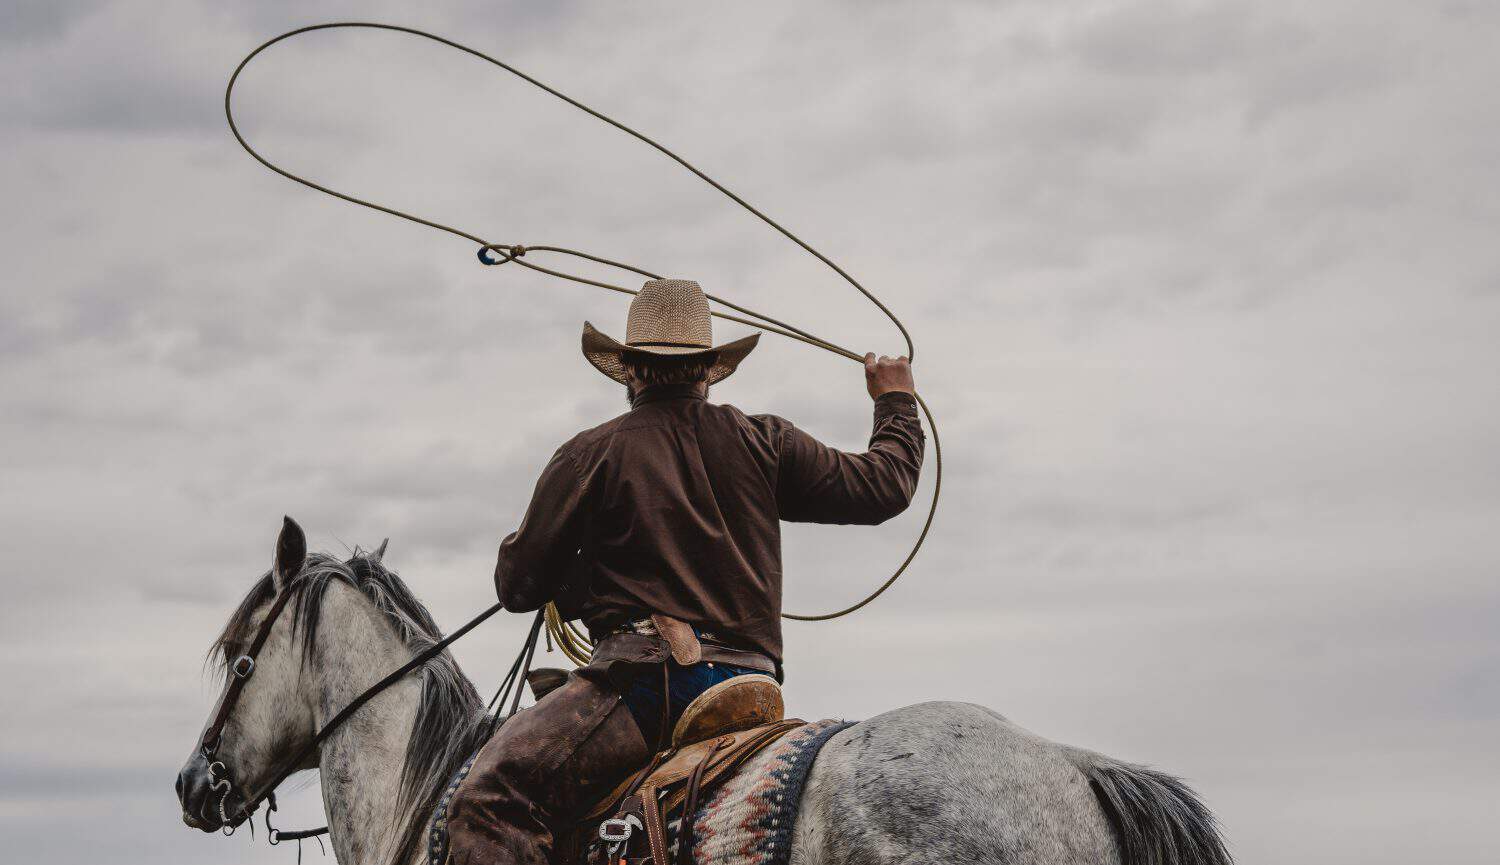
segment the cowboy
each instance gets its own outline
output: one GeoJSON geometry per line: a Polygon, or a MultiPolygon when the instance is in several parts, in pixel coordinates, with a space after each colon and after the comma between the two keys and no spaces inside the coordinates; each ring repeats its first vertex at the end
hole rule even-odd
{"type": "Polygon", "coordinates": [[[780,521],[878,525],[908,507],[918,480],[925,445],[908,359],[865,356],[866,385],[874,403],[873,433],[866,453],[845,453],[824,445],[782,418],[707,402],[708,388],[728,377],[757,344],[758,334],[714,347],[708,301],[696,281],[650,280],[630,304],[624,344],[584,323],[582,353],[598,370],[626,387],[631,411],[574,437],[558,449],[544,469],[520,528],[501,543],[495,576],[499,598],[510,611],[527,612],[554,601],[564,619],[582,619],[595,645],[591,662],[503,725],[479,753],[451,803],[448,819],[450,861],[456,865],[546,863],[553,852],[555,836],[660,749],[685,706],[709,686],[738,674],[765,673],[782,678],[780,521]]]}

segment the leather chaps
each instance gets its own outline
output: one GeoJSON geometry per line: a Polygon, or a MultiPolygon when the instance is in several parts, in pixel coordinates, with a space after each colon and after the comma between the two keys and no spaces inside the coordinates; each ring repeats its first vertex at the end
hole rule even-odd
{"type": "Polygon", "coordinates": [[[574,673],[567,683],[509,719],[483,748],[454,797],[448,822],[450,865],[545,865],[551,860],[557,837],[601,798],[652,758],[652,752],[614,686],[574,673]]]}

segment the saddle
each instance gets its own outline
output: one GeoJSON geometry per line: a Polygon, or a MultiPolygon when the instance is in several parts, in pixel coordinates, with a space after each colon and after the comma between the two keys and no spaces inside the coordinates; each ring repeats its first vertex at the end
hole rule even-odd
{"type": "Polygon", "coordinates": [[[785,719],[783,699],[777,682],[767,675],[744,675],[725,680],[704,691],[686,708],[673,730],[670,746],[599,802],[580,823],[570,845],[572,854],[559,860],[613,865],[669,865],[673,862],[668,837],[668,819],[676,811],[682,815],[677,838],[676,863],[691,862],[692,819],[704,794],[728,778],[750,758],[806,722],[798,719],[785,719]]]}

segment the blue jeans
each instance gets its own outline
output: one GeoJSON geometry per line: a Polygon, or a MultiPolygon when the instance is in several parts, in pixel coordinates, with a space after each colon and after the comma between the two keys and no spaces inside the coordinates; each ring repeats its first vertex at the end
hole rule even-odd
{"type": "MultiPolygon", "coordinates": [[[[740,675],[760,673],[758,670],[716,662],[704,662],[686,667],[668,661],[668,687],[670,711],[667,734],[693,699],[715,684],[740,675]]],[[[623,700],[649,746],[655,746],[662,734],[662,677],[659,671],[653,670],[638,676],[623,696],[623,700]]]]}

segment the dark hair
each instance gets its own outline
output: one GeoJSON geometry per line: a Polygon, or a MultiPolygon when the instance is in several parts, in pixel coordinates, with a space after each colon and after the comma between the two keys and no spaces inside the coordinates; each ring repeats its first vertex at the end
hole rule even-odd
{"type": "Polygon", "coordinates": [[[641,352],[625,352],[620,359],[625,368],[642,386],[680,384],[693,384],[707,381],[709,371],[717,361],[717,354],[712,353],[683,356],[658,355],[641,352]]]}

